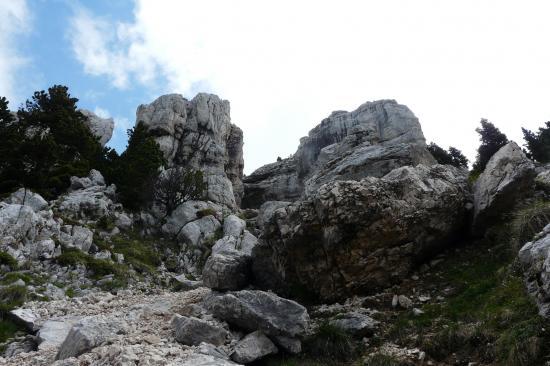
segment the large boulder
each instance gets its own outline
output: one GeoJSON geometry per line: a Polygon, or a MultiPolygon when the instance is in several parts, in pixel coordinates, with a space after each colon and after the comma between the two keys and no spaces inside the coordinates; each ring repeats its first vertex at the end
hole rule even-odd
{"type": "Polygon", "coordinates": [[[294,201],[301,197],[315,192],[322,184],[338,180],[357,180],[368,176],[381,177],[400,166],[421,164],[428,165],[435,164],[435,160],[428,151],[419,121],[407,107],[392,100],[382,100],[373,102],[367,102],[352,112],[336,111],[309,132],[308,136],[301,139],[297,152],[289,158],[260,168],[244,179],[245,193],[242,206],[256,208],[266,201],[294,201]]]}
{"type": "Polygon", "coordinates": [[[243,190],[242,179],[244,164],[242,154],[242,131],[230,122],[230,109],[229,102],[211,94],[200,93],[190,101],[177,94],[170,94],[159,97],[151,104],[138,106],[136,123],[143,122],[158,143],[167,161],[169,166],[180,166],[188,169],[201,170],[204,174],[208,183],[208,199],[212,201],[235,209],[240,202],[243,190]]]}
{"type": "Polygon", "coordinates": [[[535,175],[535,168],[533,162],[527,158],[518,145],[514,142],[510,142],[494,154],[489,161],[484,171],[479,177],[474,186],[474,213],[473,232],[482,235],[486,228],[500,219],[502,215],[510,211],[520,198],[528,194],[533,186],[535,175]]]}
{"type": "Polygon", "coordinates": [[[72,357],[76,357],[114,338],[118,335],[126,332],[127,325],[123,320],[110,318],[100,315],[95,316],[90,316],[82,319],[75,324],[68,333],[66,338],[61,345],[56,356],[56,360],[61,360],[72,357]]]}
{"type": "Polygon", "coordinates": [[[219,346],[224,344],[229,333],[223,328],[219,326],[211,324],[204,320],[197,318],[177,315],[172,319],[172,324],[174,331],[176,340],[184,345],[193,346],[197,346],[203,342],[209,343],[214,345],[219,346]]]}
{"type": "Polygon", "coordinates": [[[539,309],[539,313],[546,318],[550,318],[550,224],[544,228],[543,232],[537,235],[532,242],[526,243],[521,249],[518,256],[524,272],[525,280],[529,294],[533,297],[539,309]]]}
{"type": "Polygon", "coordinates": [[[249,290],[244,290],[233,292],[221,293],[213,292],[203,300],[204,307],[212,313],[215,317],[248,331],[260,330],[274,341],[284,347],[278,339],[296,339],[305,335],[309,326],[309,316],[307,310],[301,305],[291,300],[285,299],[269,292],[249,290]]]}
{"type": "Polygon", "coordinates": [[[111,118],[102,118],[98,116],[93,112],[85,109],[81,109],[80,112],[87,118],[85,123],[94,136],[98,138],[99,143],[104,147],[111,138],[113,133],[114,127],[114,120],[111,118]]]}
{"type": "Polygon", "coordinates": [[[20,188],[20,189],[10,195],[6,201],[7,203],[23,205],[31,207],[36,213],[47,208],[49,203],[40,195],[29,190],[24,188],[20,188]]]}
{"type": "Polygon", "coordinates": [[[281,207],[274,211],[269,222],[265,224],[261,244],[255,247],[253,255],[253,276],[260,287],[276,289],[294,296],[311,296],[326,300],[333,300],[359,293],[375,291],[389,286],[401,280],[422,260],[445,248],[458,238],[466,220],[470,197],[466,172],[451,166],[437,165],[429,166],[420,165],[398,168],[381,178],[368,177],[358,181],[338,181],[323,185],[305,200],[281,207]]]}

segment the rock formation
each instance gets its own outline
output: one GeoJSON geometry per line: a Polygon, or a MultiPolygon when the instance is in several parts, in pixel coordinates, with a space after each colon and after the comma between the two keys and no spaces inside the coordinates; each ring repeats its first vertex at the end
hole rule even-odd
{"type": "Polygon", "coordinates": [[[473,229],[475,233],[481,234],[490,224],[494,224],[504,214],[511,210],[521,197],[527,196],[532,188],[535,176],[535,168],[533,162],[527,158],[518,145],[514,142],[510,142],[494,154],[489,161],[484,171],[479,177],[474,186],[474,218],[473,229]]]}
{"type": "Polygon", "coordinates": [[[136,117],[136,123],[143,122],[159,144],[169,166],[180,166],[191,169],[200,170],[205,174],[208,185],[208,198],[212,201],[235,209],[240,203],[243,192],[242,175],[244,163],[242,153],[243,137],[241,129],[230,122],[230,109],[229,102],[221,99],[214,95],[201,93],[189,101],[178,94],[165,95],[158,98],[151,104],[138,106],[136,117]]]}
{"type": "Polygon", "coordinates": [[[323,185],[318,191],[305,199],[273,211],[272,217],[265,222],[262,244],[256,247],[254,253],[254,276],[261,286],[282,290],[299,297],[301,290],[324,300],[333,300],[360,292],[370,292],[390,285],[404,278],[417,262],[428,255],[443,249],[457,237],[457,233],[464,227],[470,196],[465,172],[451,166],[436,165],[429,167],[420,165],[395,169],[381,178],[368,177],[358,181],[337,181],[323,185]]]}
{"type": "Polygon", "coordinates": [[[114,120],[111,118],[101,118],[91,111],[84,109],[79,110],[87,119],[86,123],[92,134],[98,138],[101,145],[105,146],[112,136],[114,128],[114,120]]]}
{"type": "Polygon", "coordinates": [[[435,160],[427,150],[424,138],[419,121],[407,107],[392,100],[382,100],[374,102],[367,102],[352,112],[336,111],[309,132],[308,136],[301,139],[297,152],[292,157],[260,168],[244,179],[245,189],[242,206],[257,208],[266,201],[294,201],[304,194],[308,195],[316,191],[322,184],[339,180],[358,180],[366,176],[381,177],[400,166],[421,164],[428,165],[434,164],[435,160]]]}

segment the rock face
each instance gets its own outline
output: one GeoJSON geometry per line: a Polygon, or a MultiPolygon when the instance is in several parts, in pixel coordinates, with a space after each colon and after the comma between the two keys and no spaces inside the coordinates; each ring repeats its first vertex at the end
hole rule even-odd
{"type": "Polygon", "coordinates": [[[535,300],[538,306],[540,315],[550,319],[550,224],[544,228],[542,233],[538,234],[533,242],[529,242],[524,245],[520,251],[518,256],[523,269],[528,292],[535,300]]]}
{"type": "Polygon", "coordinates": [[[147,105],[140,105],[137,110],[137,123],[143,122],[159,144],[169,165],[204,171],[208,185],[208,199],[214,202],[234,208],[240,203],[243,191],[242,176],[244,167],[242,152],[243,138],[241,130],[230,122],[230,109],[229,102],[221,99],[214,95],[201,93],[190,101],[177,94],[164,95],[147,105]]]}
{"type": "Polygon", "coordinates": [[[256,208],[266,201],[294,201],[305,193],[306,196],[316,191],[322,184],[338,180],[357,180],[368,176],[381,177],[400,166],[421,164],[428,165],[435,164],[435,160],[427,150],[419,121],[407,107],[392,100],[383,100],[364,104],[352,112],[338,111],[333,113],[316,127],[310,131],[308,136],[301,139],[299,148],[293,157],[264,166],[245,178],[245,195],[243,199],[243,206],[256,208]]]}
{"type": "Polygon", "coordinates": [[[101,118],[91,111],[84,109],[82,109],[79,111],[87,117],[87,125],[90,130],[94,136],[98,138],[101,145],[105,146],[107,142],[111,139],[113,133],[114,127],[114,120],[111,118],[101,118]]]}
{"type": "Polygon", "coordinates": [[[473,229],[475,233],[482,234],[487,225],[495,222],[503,214],[513,208],[517,200],[528,193],[533,184],[535,176],[535,167],[531,160],[528,159],[515,142],[510,142],[495,153],[488,163],[485,169],[476,182],[474,189],[474,218],[473,229]]]}
{"type": "Polygon", "coordinates": [[[381,178],[368,177],[358,181],[338,181],[323,185],[317,192],[306,199],[274,210],[271,218],[265,218],[262,244],[256,247],[253,254],[253,276],[261,287],[274,288],[298,296],[309,294],[321,299],[334,300],[361,292],[369,292],[385,287],[404,278],[418,261],[435,252],[444,249],[464,226],[470,196],[465,172],[451,166],[436,165],[432,166],[399,167],[381,178]]]}

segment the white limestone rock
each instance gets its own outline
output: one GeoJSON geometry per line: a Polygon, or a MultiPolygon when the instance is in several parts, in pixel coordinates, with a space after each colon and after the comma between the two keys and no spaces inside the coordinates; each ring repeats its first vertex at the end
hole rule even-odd
{"type": "Polygon", "coordinates": [[[99,139],[99,143],[104,147],[111,138],[113,133],[115,124],[113,118],[102,118],[98,116],[93,112],[85,109],[78,110],[87,118],[86,123],[87,127],[89,128],[93,135],[99,139]]]}

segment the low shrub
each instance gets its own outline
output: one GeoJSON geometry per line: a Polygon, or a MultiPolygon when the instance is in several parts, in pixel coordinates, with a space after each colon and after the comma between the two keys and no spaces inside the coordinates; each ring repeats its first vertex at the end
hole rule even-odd
{"type": "Polygon", "coordinates": [[[17,269],[18,265],[16,259],[12,257],[9,253],[2,251],[0,251],[0,265],[4,265],[9,266],[12,271],[17,269]]]}
{"type": "Polygon", "coordinates": [[[349,334],[339,327],[324,322],[318,329],[316,333],[307,339],[304,344],[306,353],[314,359],[325,360],[327,359],[339,361],[347,361],[353,359],[357,354],[358,350],[350,334],[349,334]]]}

